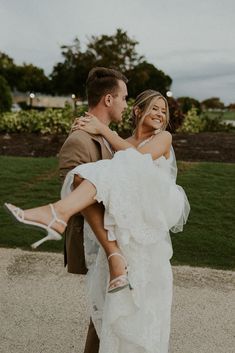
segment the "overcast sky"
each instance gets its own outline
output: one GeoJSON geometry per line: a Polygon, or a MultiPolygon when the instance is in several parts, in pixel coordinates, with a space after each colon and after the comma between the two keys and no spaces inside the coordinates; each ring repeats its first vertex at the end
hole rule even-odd
{"type": "Polygon", "coordinates": [[[214,96],[220,97],[225,103],[235,102],[235,0],[132,0],[0,0],[0,50],[12,57],[17,64],[32,63],[44,69],[48,75],[51,71],[54,64],[61,60],[60,46],[64,44],[71,44],[75,37],[79,37],[84,49],[91,35],[115,34],[117,27],[127,31],[129,37],[136,39],[139,43],[136,49],[138,53],[145,56],[147,60],[173,78],[172,90],[175,97],[186,95],[202,100],[214,96]]]}

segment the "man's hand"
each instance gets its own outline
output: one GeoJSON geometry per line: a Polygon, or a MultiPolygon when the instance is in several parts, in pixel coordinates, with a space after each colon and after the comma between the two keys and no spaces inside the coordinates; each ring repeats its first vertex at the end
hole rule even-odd
{"type": "MultiPolygon", "coordinates": [[[[107,238],[107,230],[104,229],[104,206],[101,204],[96,203],[92,205],[83,210],[81,213],[86,220],[89,224],[91,228],[96,235],[98,240],[100,239],[107,238]]],[[[73,184],[74,188],[78,187],[83,180],[83,179],[78,176],[78,175],[74,175],[74,182],[73,184]]]]}
{"type": "Polygon", "coordinates": [[[75,188],[79,186],[84,179],[83,179],[78,175],[74,175],[73,187],[75,188]]]}

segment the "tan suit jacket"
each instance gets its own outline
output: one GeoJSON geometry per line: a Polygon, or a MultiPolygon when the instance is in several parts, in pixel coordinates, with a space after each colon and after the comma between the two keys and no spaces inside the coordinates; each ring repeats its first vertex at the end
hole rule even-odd
{"type": "MultiPolygon", "coordinates": [[[[112,154],[106,146],[102,137],[96,135],[92,135],[80,130],[77,130],[68,136],[68,137],[63,145],[59,154],[59,164],[60,176],[63,180],[68,172],[75,167],[84,163],[95,162],[102,159],[112,159],[112,154]]],[[[84,219],[81,214],[77,214],[70,218],[65,234],[64,251],[64,261],[68,268],[68,272],[78,274],[85,274],[87,270],[85,263],[85,258],[83,240],[83,229],[84,219]]],[[[90,321],[85,347],[84,353],[98,353],[99,349],[99,340],[92,321],[90,321]]]]}
{"type": "MultiPolygon", "coordinates": [[[[92,135],[78,129],[68,136],[59,153],[59,164],[60,176],[63,180],[68,172],[75,167],[84,163],[95,162],[102,159],[111,159],[112,155],[106,146],[102,137],[98,135],[92,135]]],[[[84,220],[82,214],[77,214],[70,218],[65,234],[64,259],[67,266],[70,273],[85,274],[87,271],[85,263],[85,259],[83,241],[83,228],[84,220]]]]}

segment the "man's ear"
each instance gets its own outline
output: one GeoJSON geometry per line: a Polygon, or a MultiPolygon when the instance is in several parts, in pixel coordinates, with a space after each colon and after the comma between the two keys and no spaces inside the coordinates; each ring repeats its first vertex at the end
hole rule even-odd
{"type": "Polygon", "coordinates": [[[113,99],[112,95],[110,94],[108,94],[104,96],[104,102],[107,107],[110,107],[112,105],[113,99]]]}

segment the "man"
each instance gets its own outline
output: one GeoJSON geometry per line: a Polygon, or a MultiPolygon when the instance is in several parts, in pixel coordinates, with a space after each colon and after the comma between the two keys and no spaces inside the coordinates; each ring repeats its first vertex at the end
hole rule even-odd
{"type": "MultiPolygon", "coordinates": [[[[122,119],[122,114],[127,106],[126,100],[127,94],[127,89],[126,85],[127,81],[126,77],[118,71],[111,69],[98,67],[91,70],[89,73],[86,84],[88,103],[89,108],[88,112],[94,115],[102,122],[108,125],[112,122],[119,123],[122,119]]],[[[92,135],[80,130],[77,130],[69,135],[61,149],[59,156],[59,161],[60,175],[63,179],[69,171],[78,165],[85,163],[94,162],[101,159],[108,159],[112,158],[112,151],[107,141],[102,136],[92,135]]],[[[73,216],[69,221],[65,235],[65,245],[64,249],[65,263],[68,267],[68,272],[72,273],[83,274],[87,272],[85,261],[83,241],[83,234],[84,216],[87,221],[95,233],[103,231],[103,220],[104,210],[102,205],[96,203],[85,210],[80,214],[73,216]]],[[[88,331],[85,349],[84,353],[98,353],[99,347],[99,341],[93,324],[91,320],[88,331]]],[[[74,187],[78,186],[82,180],[79,176],[75,176],[74,181],[74,187]]]]}

